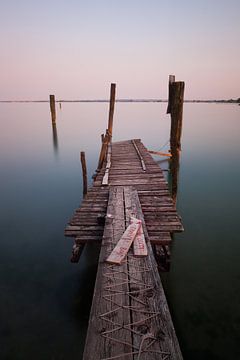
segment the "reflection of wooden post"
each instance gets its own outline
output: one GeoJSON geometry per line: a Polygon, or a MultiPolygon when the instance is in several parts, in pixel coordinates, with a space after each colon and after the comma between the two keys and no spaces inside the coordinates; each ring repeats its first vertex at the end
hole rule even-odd
{"type": "Polygon", "coordinates": [[[108,131],[111,139],[112,136],[113,122],[114,109],[115,101],[116,84],[112,83],[111,85],[110,96],[109,116],[108,123],[108,131]]]}
{"type": "Polygon", "coordinates": [[[171,152],[173,155],[174,149],[181,150],[181,144],[182,122],[183,111],[184,91],[184,82],[173,82],[171,85],[171,96],[172,96],[171,100],[171,104],[170,108],[171,112],[171,129],[170,140],[171,152]]]}
{"type": "Polygon", "coordinates": [[[82,169],[83,181],[83,195],[84,197],[87,193],[87,170],[85,156],[85,152],[81,152],[80,156],[81,160],[82,169]]]}
{"type": "Polygon", "coordinates": [[[48,96],[50,97],[50,107],[52,119],[52,122],[55,123],[56,121],[56,113],[55,100],[55,96],[53,95],[48,96]]]}
{"type": "Polygon", "coordinates": [[[53,144],[56,154],[58,151],[58,138],[57,131],[56,122],[52,122],[52,126],[53,138],[53,144]]]}
{"type": "Polygon", "coordinates": [[[169,88],[168,101],[167,114],[171,113],[172,97],[172,83],[175,82],[175,75],[169,75],[169,88]]]}

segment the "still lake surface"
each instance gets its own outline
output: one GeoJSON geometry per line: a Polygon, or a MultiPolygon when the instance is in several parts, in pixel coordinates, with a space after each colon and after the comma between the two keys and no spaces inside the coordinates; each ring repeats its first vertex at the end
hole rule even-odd
{"type": "MultiPolygon", "coordinates": [[[[0,167],[1,171],[0,246],[0,358],[5,360],[52,360],[81,359],[86,332],[97,265],[98,247],[94,246],[85,249],[78,265],[69,262],[73,240],[64,237],[64,227],[82,198],[82,184],[79,151],[86,151],[89,181],[96,167],[100,145],[100,134],[105,131],[108,114],[108,103],[62,103],[62,109],[57,107],[57,135],[53,136],[48,104],[0,104],[0,167]]],[[[240,327],[240,243],[239,239],[240,209],[240,107],[234,104],[185,104],[178,198],[178,210],[183,219],[185,233],[175,235],[172,251],[170,272],[161,275],[182,351],[185,359],[240,359],[239,339],[240,327]]],[[[140,138],[149,149],[158,150],[169,138],[169,128],[170,122],[165,103],[116,103],[114,122],[114,140],[140,138]]],[[[163,167],[168,167],[168,162],[162,162],[163,167]]]]}

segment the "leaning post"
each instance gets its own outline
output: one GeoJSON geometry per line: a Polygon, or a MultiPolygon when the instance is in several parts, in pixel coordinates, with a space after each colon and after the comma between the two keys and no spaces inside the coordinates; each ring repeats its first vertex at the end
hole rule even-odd
{"type": "Polygon", "coordinates": [[[55,96],[53,95],[51,95],[49,96],[50,100],[50,106],[52,121],[54,124],[56,121],[56,111],[55,100],[55,96]]]}
{"type": "Polygon", "coordinates": [[[110,136],[110,140],[112,137],[113,121],[114,109],[115,103],[116,85],[115,83],[111,83],[110,96],[109,114],[108,123],[108,132],[110,136]]]}

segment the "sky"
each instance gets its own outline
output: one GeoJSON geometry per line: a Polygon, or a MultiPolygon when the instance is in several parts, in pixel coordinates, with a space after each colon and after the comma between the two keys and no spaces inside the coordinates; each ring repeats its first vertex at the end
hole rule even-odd
{"type": "Polygon", "coordinates": [[[0,100],[47,99],[50,93],[54,93],[57,99],[108,99],[110,83],[114,81],[117,85],[117,98],[167,98],[168,82],[168,74],[175,74],[177,81],[185,81],[185,99],[227,99],[240,97],[240,0],[234,0],[97,0],[40,0],[1,0],[0,5],[0,43],[1,47],[0,64],[0,100]]]}

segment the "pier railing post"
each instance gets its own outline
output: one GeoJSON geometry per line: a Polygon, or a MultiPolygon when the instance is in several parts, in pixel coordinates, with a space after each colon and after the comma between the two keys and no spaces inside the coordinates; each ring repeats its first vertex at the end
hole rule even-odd
{"type": "Polygon", "coordinates": [[[55,96],[53,95],[51,95],[49,96],[50,100],[50,106],[52,121],[54,124],[56,121],[56,111],[55,100],[55,96]]]}
{"type": "Polygon", "coordinates": [[[85,152],[81,152],[80,155],[81,163],[82,167],[83,183],[83,194],[84,198],[87,193],[88,188],[87,181],[87,169],[86,165],[85,152]]]}
{"type": "Polygon", "coordinates": [[[112,137],[113,121],[114,109],[115,103],[116,85],[117,84],[113,83],[111,84],[110,95],[109,113],[108,124],[108,130],[110,137],[111,139],[112,137]]]}

